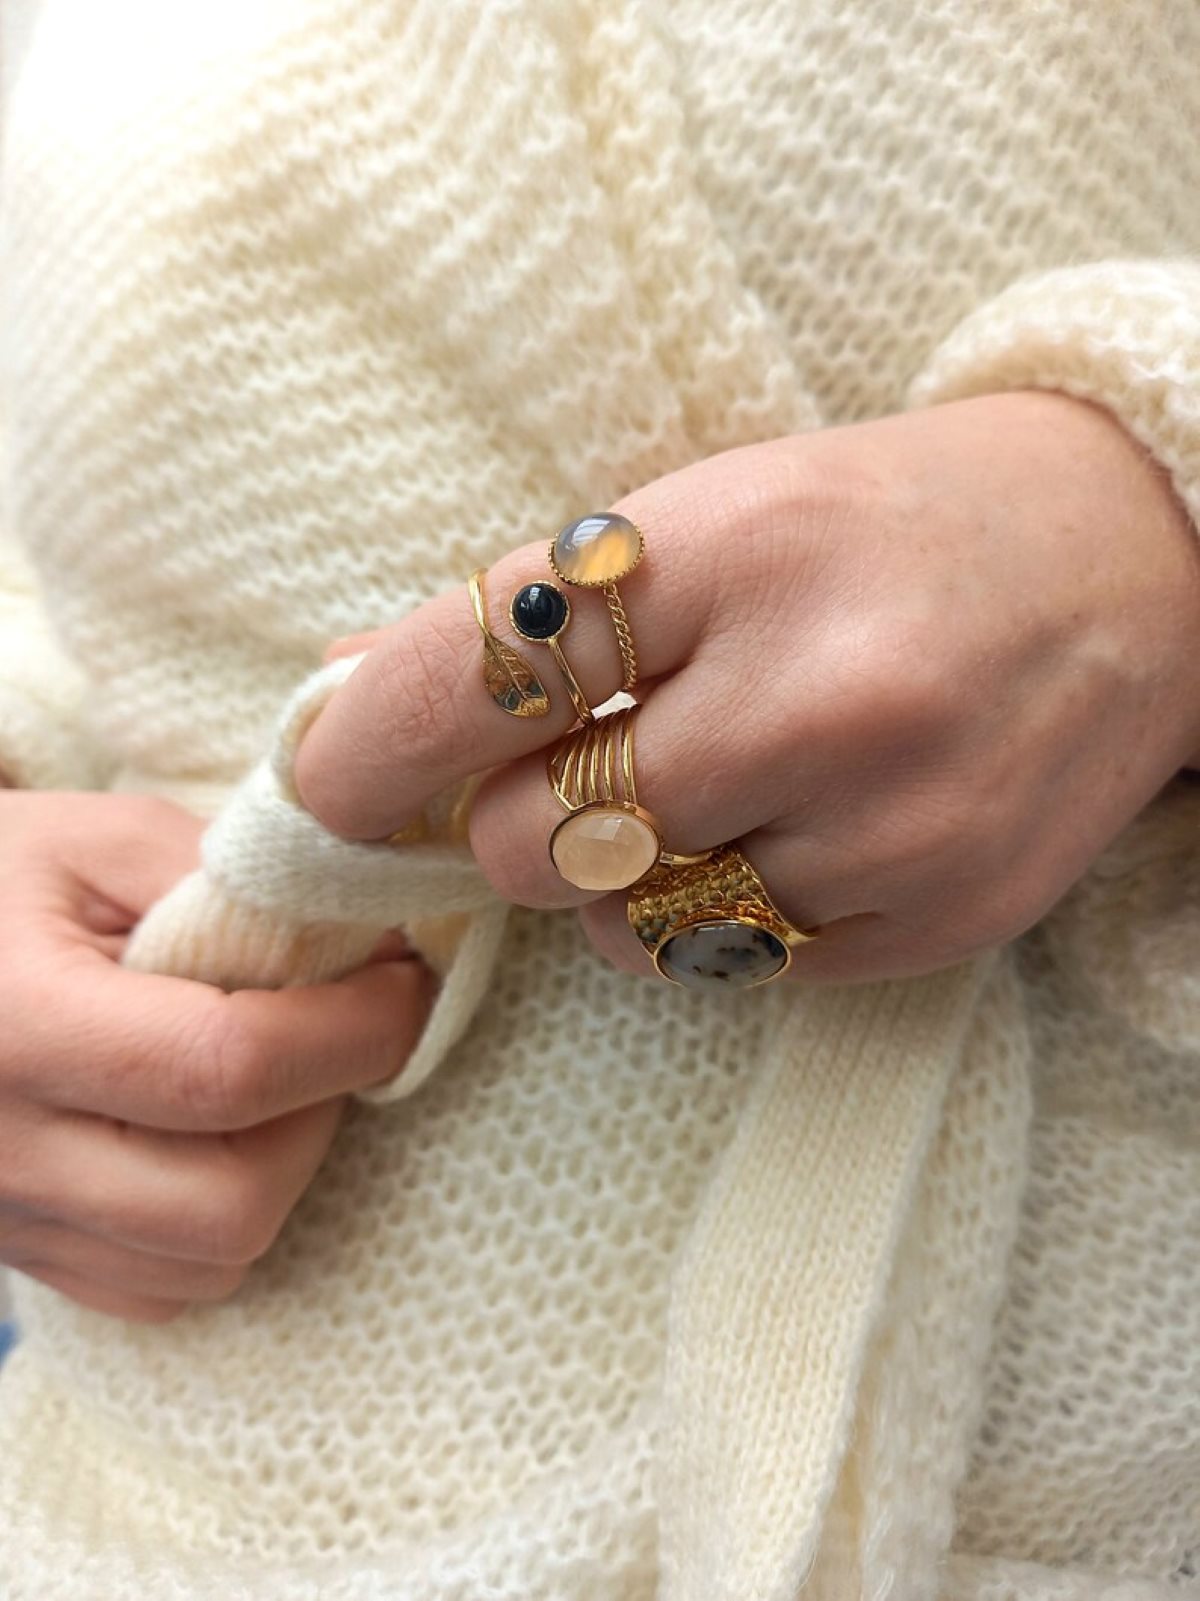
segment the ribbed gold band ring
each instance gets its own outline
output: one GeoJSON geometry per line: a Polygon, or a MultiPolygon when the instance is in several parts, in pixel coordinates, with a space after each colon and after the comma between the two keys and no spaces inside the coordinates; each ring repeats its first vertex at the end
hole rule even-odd
{"type": "Polygon", "coordinates": [[[645,874],[661,858],[662,840],[657,819],[638,804],[633,747],[634,720],[640,708],[637,704],[623,706],[566,735],[547,755],[547,773],[554,795],[568,814],[552,832],[549,847],[554,865],[564,879],[580,888],[608,891],[627,887],[645,874]]]}

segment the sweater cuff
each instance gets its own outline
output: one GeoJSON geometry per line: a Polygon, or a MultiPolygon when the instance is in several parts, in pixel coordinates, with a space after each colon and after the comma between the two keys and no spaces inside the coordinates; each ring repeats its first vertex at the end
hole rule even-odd
{"type": "Polygon", "coordinates": [[[27,624],[10,622],[0,634],[0,782],[8,786],[30,789],[102,789],[109,769],[85,722],[83,680],[51,642],[35,618],[27,624]]]}
{"type": "Polygon", "coordinates": [[[1106,406],[1165,467],[1194,524],[1200,531],[1200,261],[1121,259],[1062,268],[1020,279],[965,318],[934,351],[910,384],[906,404],[910,409],[1005,390],[1037,388],[1058,390],[1106,406]]]}
{"type": "MultiPolygon", "coordinates": [[[[1014,389],[1052,389],[1104,406],[1162,465],[1200,538],[1200,262],[1181,259],[1116,259],[1055,269],[1020,279],[966,317],[934,351],[910,383],[905,402],[909,409],[1014,389]]],[[[1200,750],[1186,765],[1200,768],[1200,750]]]]}

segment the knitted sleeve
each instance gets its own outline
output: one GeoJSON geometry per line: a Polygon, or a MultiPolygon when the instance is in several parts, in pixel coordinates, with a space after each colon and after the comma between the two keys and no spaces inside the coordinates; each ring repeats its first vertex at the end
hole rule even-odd
{"type": "Polygon", "coordinates": [[[958,323],[908,385],[907,404],[912,408],[1017,388],[1054,389],[1104,405],[1167,469],[1177,492],[1200,531],[1200,260],[1182,259],[1114,259],[1059,268],[1019,279],[958,323]]]}
{"type": "Polygon", "coordinates": [[[33,576],[20,553],[0,529],[0,779],[9,786],[41,789],[98,787],[103,779],[103,760],[85,724],[82,678],[56,645],[40,605],[33,576]]]}
{"type": "MultiPolygon", "coordinates": [[[[1162,463],[1200,538],[1200,261],[1190,258],[1148,260],[1127,258],[1067,266],[1020,278],[960,322],[933,352],[907,388],[906,405],[911,408],[1021,388],[1053,389],[1103,405],[1162,463]]],[[[1200,750],[1184,765],[1200,769],[1200,750]]]]}
{"type": "MultiPolygon", "coordinates": [[[[33,574],[0,517],[0,785],[39,789],[96,787],[102,780],[99,752],[86,733],[82,710],[83,686],[79,675],[55,644],[40,604],[33,574]]],[[[0,141],[4,134],[11,94],[40,8],[40,0],[12,0],[0,10],[0,141]]]]}

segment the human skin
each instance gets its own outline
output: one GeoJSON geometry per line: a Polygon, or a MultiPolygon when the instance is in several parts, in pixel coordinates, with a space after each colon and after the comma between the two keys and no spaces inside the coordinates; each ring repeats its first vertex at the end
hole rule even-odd
{"type": "Polygon", "coordinates": [[[119,796],[11,792],[0,800],[0,1261],[94,1309],[136,1322],[167,1322],[191,1303],[225,1299],[271,1243],[327,1153],[351,1090],[388,1078],[401,1067],[427,1016],[433,980],[397,936],[381,946],[370,966],[338,983],[272,992],[225,993],[207,985],[131,972],[117,965],[127,934],[142,912],[197,863],[202,822],[162,800],[119,796]]]}
{"type": "MultiPolygon", "coordinates": [[[[738,838],[785,915],[822,935],[796,952],[790,981],[853,982],[923,974],[1015,937],[1037,921],[1173,774],[1200,754],[1200,681],[1193,666],[1200,629],[1200,542],[1165,473],[1106,409],[1054,392],[1020,390],[732,450],[666,476],[614,504],[644,529],[646,557],[621,586],[643,669],[637,740],[639,801],[660,818],[668,846],[686,853],[738,838]]],[[[302,801],[337,834],[380,839],[410,820],[433,793],[470,772],[490,770],[472,809],[470,843],[491,883],[509,900],[536,908],[576,907],[594,946],[616,966],[661,981],[626,923],[625,895],[579,892],[556,875],[545,847],[562,812],[546,784],[544,751],[575,717],[543,648],[526,644],[552,689],[552,713],[540,719],[510,718],[482,686],[480,641],[464,585],[371,637],[368,657],[313,724],[297,755],[296,782],[302,801]]],[[[593,706],[620,687],[620,657],[602,595],[575,588],[565,651],[593,706]]],[[[488,573],[493,627],[504,628],[505,602],[524,581],[549,577],[546,537],[502,557],[488,573]]]]}
{"type": "MultiPolygon", "coordinates": [[[[617,503],[645,529],[647,556],[622,586],[645,674],[638,734],[639,793],[681,851],[740,836],[784,912],[823,933],[797,951],[787,982],[853,981],[929,970],[1016,935],[1034,922],[1181,765],[1200,758],[1200,686],[1193,668],[1200,617],[1200,544],[1164,473],[1104,410],[1062,396],[1031,392],[992,397],[735,450],[667,476],[617,503]]],[[[113,796],[12,795],[0,799],[0,1259],[101,1310],[146,1322],[174,1316],[187,1301],[224,1298],[268,1245],[325,1155],[347,1090],[390,1076],[406,1057],[428,1007],[428,975],[413,960],[387,960],[333,987],[226,996],[205,986],[125,972],[115,960],[136,917],[195,863],[200,823],[164,803],[113,796]]],[[[591,897],[564,884],[547,861],[546,838],[562,814],[545,783],[544,750],[574,719],[545,653],[536,656],[552,694],[552,714],[532,721],[506,717],[483,690],[479,636],[464,585],[384,631],[339,646],[374,648],[305,737],[295,769],[301,797],[329,826],[353,838],[382,838],[411,818],[434,792],[471,771],[492,769],[472,809],[471,844],[499,892],[532,906],[576,907],[599,950],[621,967],[653,975],[624,918],[624,895],[591,897]]],[[[566,651],[593,704],[620,686],[620,659],[603,597],[575,589],[566,651]]],[[[493,626],[505,633],[503,603],[523,581],[548,576],[545,539],[503,556],[488,574],[493,626]]]]}

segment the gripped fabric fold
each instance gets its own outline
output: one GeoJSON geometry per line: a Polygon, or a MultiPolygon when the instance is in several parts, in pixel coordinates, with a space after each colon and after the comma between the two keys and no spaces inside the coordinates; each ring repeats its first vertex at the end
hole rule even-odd
{"type": "Polygon", "coordinates": [[[8,518],[38,590],[0,657],[0,735],[42,755],[22,783],[106,782],[220,809],[201,868],[143,922],[129,961],[225,983],[289,984],[349,970],[397,916],[444,976],[437,1009],[408,1072],[353,1099],[320,1171],[236,1296],[152,1329],[111,1321],[26,1278],[14,1285],[23,1335],[0,1380],[0,1590],[28,1601],[768,1601],[798,1585],[807,1601],[1140,1601],[1197,1594],[1200,1421],[1196,1400],[1200,1027],[1200,789],[1171,783],[1037,927],[1004,952],[912,984],[703,997],[637,981],[599,960],[572,917],[501,906],[455,844],[363,857],[319,836],[287,798],[279,708],[326,692],[306,677],[330,638],[390,622],[516,545],[714,452],[997,387],[1060,387],[1111,407],[1196,508],[1200,11],[1188,0],[1119,7],[941,1],[894,9],[812,0],[311,0],[166,8],[157,0],[44,0],[7,113],[0,279],[8,518]],[[68,661],[70,732],[81,682],[104,773],[20,725],[58,696],[56,669],[24,671],[26,621],[68,661]]]}

